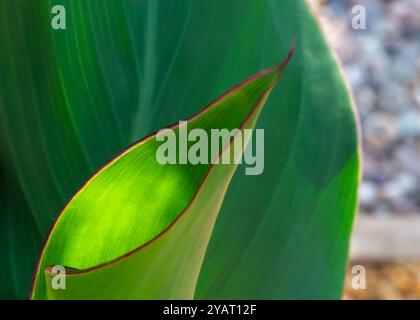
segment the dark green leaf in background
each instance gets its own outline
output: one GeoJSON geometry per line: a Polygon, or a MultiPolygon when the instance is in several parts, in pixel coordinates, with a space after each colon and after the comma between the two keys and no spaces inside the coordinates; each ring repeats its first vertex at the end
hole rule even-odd
{"type": "Polygon", "coordinates": [[[201,271],[196,294],[196,298],[339,298],[341,294],[359,175],[357,132],[351,101],[338,66],[304,0],[111,0],[64,0],[60,1],[2,0],[0,4],[0,173],[1,177],[0,212],[0,298],[24,298],[28,296],[31,278],[42,241],[56,216],[71,196],[93,172],[131,142],[193,113],[236,83],[259,70],[275,64],[287,51],[294,36],[298,49],[279,87],[272,95],[256,127],[265,129],[265,169],[262,176],[245,176],[240,167],[227,192],[201,271]],[[67,8],[67,30],[51,30],[51,6],[60,3],[67,8]]]}

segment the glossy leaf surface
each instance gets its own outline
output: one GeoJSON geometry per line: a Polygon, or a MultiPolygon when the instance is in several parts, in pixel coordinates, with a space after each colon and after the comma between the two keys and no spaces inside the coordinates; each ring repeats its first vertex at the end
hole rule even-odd
{"type": "Polygon", "coordinates": [[[201,270],[196,298],[340,298],[355,205],[359,171],[357,131],[350,97],[338,67],[305,1],[301,0],[159,0],[107,0],[106,7],[101,0],[82,1],[6,0],[0,2],[0,72],[0,171],[1,179],[0,210],[1,298],[25,298],[28,294],[31,276],[41,244],[56,216],[68,200],[91,174],[129,144],[150,133],[188,116],[232,86],[256,71],[275,64],[289,48],[292,38],[296,37],[297,51],[279,87],[273,93],[260,117],[257,127],[265,129],[265,169],[262,176],[246,177],[240,167],[228,190],[201,270]],[[67,30],[51,30],[51,8],[56,3],[67,8],[67,30]]]}

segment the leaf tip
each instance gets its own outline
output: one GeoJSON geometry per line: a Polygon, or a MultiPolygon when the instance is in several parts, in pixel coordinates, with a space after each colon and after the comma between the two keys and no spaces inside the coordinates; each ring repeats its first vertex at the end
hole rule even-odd
{"type": "Polygon", "coordinates": [[[296,49],[296,41],[294,36],[293,39],[291,47],[289,50],[288,54],[286,56],[279,65],[278,68],[278,69],[281,74],[290,61],[292,57],[293,56],[296,49]]]}

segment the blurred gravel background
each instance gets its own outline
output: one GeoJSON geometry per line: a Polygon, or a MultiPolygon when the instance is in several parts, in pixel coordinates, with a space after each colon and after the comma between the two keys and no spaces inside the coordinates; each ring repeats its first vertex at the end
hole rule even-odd
{"type": "Polygon", "coordinates": [[[344,295],[344,299],[420,299],[420,256],[418,252],[420,243],[420,141],[420,0],[309,0],[314,4],[324,30],[338,56],[353,92],[361,121],[363,145],[364,174],[360,192],[360,212],[353,233],[351,256],[349,264],[344,295]],[[351,9],[356,5],[363,5],[366,10],[367,29],[363,30],[353,30],[351,23],[354,16],[351,9]],[[351,268],[355,265],[362,265],[366,271],[366,288],[362,290],[353,287],[352,282],[354,275],[351,268]]]}
{"type": "Polygon", "coordinates": [[[420,38],[420,0],[313,0],[316,4],[325,31],[340,59],[353,91],[357,107],[359,111],[363,133],[364,178],[360,191],[360,208],[362,212],[376,214],[395,214],[420,213],[420,38]],[[351,24],[353,16],[352,7],[361,3],[366,9],[367,30],[353,30],[351,24]]]}

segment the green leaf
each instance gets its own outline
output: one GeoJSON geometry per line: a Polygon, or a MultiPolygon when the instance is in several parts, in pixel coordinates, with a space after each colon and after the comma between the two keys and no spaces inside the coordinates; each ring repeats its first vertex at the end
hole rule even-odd
{"type": "Polygon", "coordinates": [[[177,148],[177,160],[183,155],[180,149],[182,141],[189,142],[188,151],[196,142],[191,142],[187,136],[195,129],[205,130],[207,138],[205,149],[211,149],[208,143],[218,145],[217,156],[221,161],[225,153],[230,158],[230,164],[218,164],[210,159],[206,163],[192,164],[160,164],[157,160],[157,154],[163,143],[157,139],[157,132],[130,147],[93,176],[71,200],[60,215],[50,233],[38,264],[32,299],[116,299],[193,299],[196,283],[210,236],[228,185],[236,168],[234,144],[239,142],[243,149],[247,144],[243,129],[252,129],[270,91],[281,75],[293,52],[291,51],[285,61],[278,67],[264,71],[235,87],[181,125],[176,124],[170,127],[174,133],[172,146],[177,148]],[[65,291],[53,286],[55,274],[52,268],[56,265],[70,266],[71,270],[66,278],[65,291]],[[214,142],[213,129],[228,130],[234,134],[226,141],[218,137],[214,142]]]}
{"type": "Polygon", "coordinates": [[[263,176],[249,177],[238,170],[230,185],[211,239],[200,275],[196,298],[337,298],[341,296],[349,239],[356,203],[359,163],[356,123],[350,97],[336,62],[304,0],[106,0],[59,0],[2,0],[0,4],[0,38],[3,48],[0,52],[0,173],[1,177],[0,212],[0,297],[23,298],[28,296],[31,277],[41,245],[58,212],[89,176],[125,146],[171,123],[187,117],[225,90],[254,72],[276,63],[280,52],[285,54],[294,35],[299,48],[289,66],[280,86],[273,92],[260,117],[258,127],[265,129],[265,168],[263,176]],[[67,30],[51,30],[51,7],[55,4],[65,5],[67,12],[67,30]]]}

